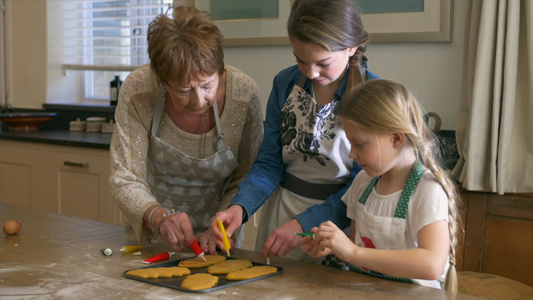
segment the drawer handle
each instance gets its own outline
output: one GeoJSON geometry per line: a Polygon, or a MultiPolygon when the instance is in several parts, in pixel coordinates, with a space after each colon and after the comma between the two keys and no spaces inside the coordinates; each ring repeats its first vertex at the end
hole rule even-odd
{"type": "Polygon", "coordinates": [[[88,168],[89,168],[89,164],[87,163],[81,163],[66,161],[65,160],[63,164],[66,166],[74,167],[85,168],[83,169],[88,168]]]}

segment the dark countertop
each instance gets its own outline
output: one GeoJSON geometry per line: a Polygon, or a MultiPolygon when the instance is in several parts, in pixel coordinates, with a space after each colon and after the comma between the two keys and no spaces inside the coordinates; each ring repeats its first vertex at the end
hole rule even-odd
{"type": "MultiPolygon", "coordinates": [[[[29,111],[48,112],[54,112],[58,115],[51,120],[39,126],[39,130],[32,132],[10,132],[7,125],[0,121],[0,140],[5,139],[41,143],[104,149],[109,149],[111,137],[112,133],[96,133],[74,132],[69,131],[69,122],[77,119],[84,120],[88,117],[102,117],[106,118],[106,122],[110,120],[114,120],[115,107],[107,105],[91,105],[69,104],[43,103],[43,110],[32,110],[16,108],[12,112],[25,112],[29,111]]],[[[442,152],[442,162],[445,169],[453,169],[459,158],[454,130],[440,130],[437,134],[442,152]]]]}
{"type": "Polygon", "coordinates": [[[89,148],[105,149],[109,149],[112,133],[98,133],[76,132],[71,132],[68,130],[57,129],[55,130],[42,130],[25,132],[19,131],[0,130],[0,140],[9,140],[40,143],[68,146],[73,146],[89,148]]]}
{"type": "Polygon", "coordinates": [[[74,132],[69,132],[70,122],[77,119],[86,120],[87,117],[102,117],[106,118],[106,122],[114,119],[114,114],[115,108],[108,105],[90,105],[45,103],[42,110],[15,108],[10,112],[53,112],[58,114],[53,119],[42,124],[37,131],[31,131],[27,132],[21,131],[10,131],[7,124],[0,122],[0,140],[13,140],[18,141],[81,147],[101,149],[109,149],[112,133],[74,132]]]}

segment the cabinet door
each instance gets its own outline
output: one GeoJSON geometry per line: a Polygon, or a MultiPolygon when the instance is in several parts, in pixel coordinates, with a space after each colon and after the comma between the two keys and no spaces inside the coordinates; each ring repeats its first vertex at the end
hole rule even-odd
{"type": "Polygon", "coordinates": [[[33,144],[2,140],[0,143],[0,202],[7,203],[24,207],[32,207],[51,211],[55,211],[54,203],[43,203],[39,201],[40,179],[42,164],[41,153],[38,147],[33,144]]]}
{"type": "Polygon", "coordinates": [[[113,201],[110,191],[108,182],[109,178],[109,152],[105,150],[100,150],[71,147],[47,147],[46,158],[44,165],[45,169],[47,186],[47,197],[57,199],[59,207],[59,213],[117,224],[121,223],[120,217],[117,218],[117,209],[113,201]]]}

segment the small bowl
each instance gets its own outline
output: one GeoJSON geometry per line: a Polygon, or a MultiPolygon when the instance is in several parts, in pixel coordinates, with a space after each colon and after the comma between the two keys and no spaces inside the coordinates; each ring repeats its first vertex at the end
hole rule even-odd
{"type": "Polygon", "coordinates": [[[11,131],[34,131],[38,130],[38,126],[45,122],[50,120],[58,114],[56,113],[35,113],[6,113],[0,114],[0,121],[5,123],[9,125],[11,131]]]}

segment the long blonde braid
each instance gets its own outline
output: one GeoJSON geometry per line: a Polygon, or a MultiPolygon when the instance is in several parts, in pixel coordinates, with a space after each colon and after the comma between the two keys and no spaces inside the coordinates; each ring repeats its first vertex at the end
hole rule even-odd
{"type": "Polygon", "coordinates": [[[422,163],[422,164],[432,172],[445,191],[448,197],[448,206],[450,245],[450,266],[446,275],[446,280],[444,286],[444,290],[457,292],[457,276],[456,267],[457,249],[461,232],[461,223],[459,215],[459,203],[461,200],[455,184],[434,157],[438,156],[435,154],[440,149],[438,146],[437,139],[425,124],[424,127],[427,135],[433,137],[429,140],[426,140],[414,146],[417,151],[417,157],[422,163]]]}
{"type": "Polygon", "coordinates": [[[436,158],[439,154],[438,140],[424,121],[423,112],[413,94],[404,86],[393,81],[381,79],[376,79],[357,86],[346,92],[343,98],[340,114],[341,118],[356,125],[363,130],[379,133],[404,133],[407,143],[415,149],[415,154],[424,167],[431,171],[443,188],[448,198],[448,205],[450,248],[449,254],[450,260],[450,266],[446,275],[445,289],[451,291],[457,291],[456,258],[456,252],[460,230],[459,206],[460,198],[455,184],[438,162],[436,158]]]}

